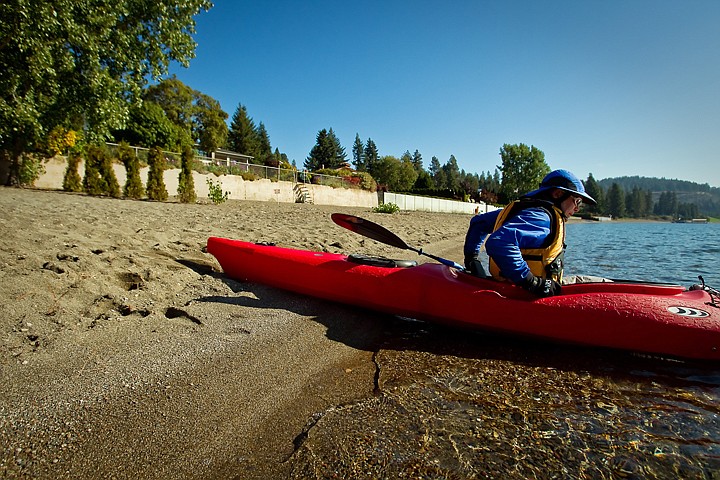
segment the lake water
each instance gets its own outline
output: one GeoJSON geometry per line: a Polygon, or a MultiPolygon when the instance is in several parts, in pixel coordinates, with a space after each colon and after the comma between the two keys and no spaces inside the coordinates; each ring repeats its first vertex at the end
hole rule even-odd
{"type": "MultiPolygon", "coordinates": [[[[555,344],[533,340],[462,331],[414,321],[379,317],[387,326],[385,341],[374,358],[378,367],[378,396],[325,412],[308,437],[307,445],[297,453],[292,478],[479,478],[720,479],[720,366],[648,357],[625,352],[555,344]]],[[[719,287],[720,224],[614,223],[573,223],[568,226],[567,273],[603,275],[607,277],[678,283],[687,286],[697,282],[697,275],[703,275],[708,285],[719,287]]]]}
{"type": "Polygon", "coordinates": [[[566,240],[568,247],[566,255],[566,273],[597,275],[609,278],[632,279],[676,283],[686,287],[699,281],[697,275],[702,275],[708,285],[720,288],[720,223],[696,224],[649,222],[571,222],[568,226],[566,240]]]}

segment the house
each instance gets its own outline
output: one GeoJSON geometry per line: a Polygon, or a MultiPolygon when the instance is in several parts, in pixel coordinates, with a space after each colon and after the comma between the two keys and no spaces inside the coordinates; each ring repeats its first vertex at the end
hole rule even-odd
{"type": "Polygon", "coordinates": [[[222,149],[218,149],[210,153],[210,158],[214,164],[218,165],[223,164],[228,167],[239,164],[251,164],[254,157],[222,149]]]}

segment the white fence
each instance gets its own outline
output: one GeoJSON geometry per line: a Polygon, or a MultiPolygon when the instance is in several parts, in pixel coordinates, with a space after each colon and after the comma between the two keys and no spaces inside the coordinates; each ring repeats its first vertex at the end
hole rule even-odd
{"type": "Polygon", "coordinates": [[[475,203],[463,202],[445,199],[409,195],[387,192],[381,192],[382,198],[382,203],[395,203],[401,210],[410,211],[423,211],[443,213],[462,213],[467,214],[484,213],[498,208],[484,203],[475,203]]]}

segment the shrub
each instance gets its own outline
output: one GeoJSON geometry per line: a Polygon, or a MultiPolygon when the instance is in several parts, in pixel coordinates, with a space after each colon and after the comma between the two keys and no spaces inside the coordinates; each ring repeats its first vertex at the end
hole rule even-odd
{"type": "Polygon", "coordinates": [[[50,131],[46,140],[46,154],[50,157],[60,155],[69,148],[71,149],[75,146],[79,139],[78,133],[73,130],[68,130],[61,126],[56,126],[50,131]]]}
{"type": "Polygon", "coordinates": [[[99,166],[100,174],[103,180],[102,184],[104,188],[104,193],[116,198],[120,198],[120,188],[116,176],[112,167],[113,163],[113,160],[107,152],[105,148],[99,147],[99,166]]]}
{"type": "Polygon", "coordinates": [[[148,198],[152,200],[161,201],[167,200],[168,194],[164,181],[163,175],[165,168],[165,162],[162,150],[158,147],[152,147],[148,153],[148,159],[149,169],[146,190],[148,198]]]}
{"type": "Polygon", "coordinates": [[[115,197],[119,197],[120,193],[119,184],[112,168],[112,160],[102,146],[92,145],[88,147],[85,164],[85,176],[83,180],[83,190],[90,195],[101,195],[106,194],[115,197]]]}
{"type": "Polygon", "coordinates": [[[23,154],[20,161],[19,180],[19,184],[22,186],[34,186],[35,181],[45,172],[45,168],[40,159],[32,155],[27,154],[23,154]]]}
{"type": "Polygon", "coordinates": [[[85,162],[85,170],[82,185],[83,191],[90,195],[101,195],[104,191],[103,181],[99,170],[97,150],[98,147],[94,146],[90,146],[87,152],[85,162]]]}
{"type": "Polygon", "coordinates": [[[359,187],[364,190],[367,190],[371,192],[377,192],[377,184],[374,178],[367,172],[353,172],[350,177],[354,179],[359,179],[359,187]]]}
{"type": "Polygon", "coordinates": [[[124,164],[127,173],[126,180],[123,190],[124,195],[129,198],[138,199],[143,198],[145,191],[140,176],[140,166],[139,161],[135,152],[126,142],[120,142],[118,150],[118,154],[120,161],[124,164]]]}
{"type": "Polygon", "coordinates": [[[71,192],[79,192],[83,190],[82,181],[78,171],[78,167],[81,159],[81,154],[79,150],[73,149],[70,153],[67,160],[67,165],[63,180],[63,190],[71,192]]]}
{"type": "Polygon", "coordinates": [[[392,214],[397,212],[400,210],[399,206],[393,203],[385,203],[377,206],[378,207],[373,208],[373,212],[378,213],[385,213],[392,214]]]}
{"type": "Polygon", "coordinates": [[[225,202],[228,198],[230,192],[222,192],[222,184],[219,180],[216,185],[212,180],[208,179],[206,181],[209,190],[208,197],[213,203],[217,205],[225,202]]]}
{"type": "Polygon", "coordinates": [[[193,152],[191,146],[185,146],[182,153],[181,162],[181,171],[179,175],[178,194],[180,202],[187,203],[195,203],[197,197],[195,192],[194,181],[192,173],[192,166],[194,158],[193,152]]]}

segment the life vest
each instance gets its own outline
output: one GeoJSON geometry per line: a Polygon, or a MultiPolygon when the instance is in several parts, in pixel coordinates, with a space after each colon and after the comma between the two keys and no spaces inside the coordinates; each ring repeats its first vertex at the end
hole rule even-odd
{"type": "MultiPolygon", "coordinates": [[[[497,230],[509,219],[524,209],[541,207],[550,214],[550,233],[540,248],[528,249],[521,249],[522,257],[527,263],[530,270],[535,276],[543,278],[550,278],[560,283],[562,278],[563,271],[565,244],[565,224],[562,211],[554,206],[551,202],[528,198],[524,198],[515,201],[504,208],[497,217],[493,232],[497,230]]],[[[492,277],[499,280],[506,280],[495,261],[490,257],[489,267],[492,277]]]]}

